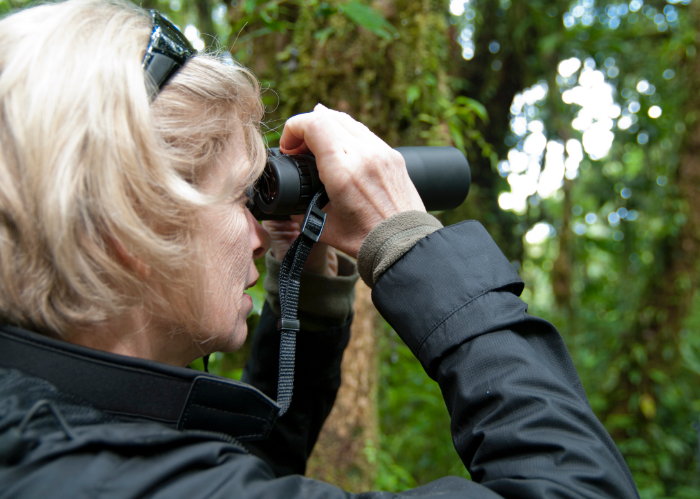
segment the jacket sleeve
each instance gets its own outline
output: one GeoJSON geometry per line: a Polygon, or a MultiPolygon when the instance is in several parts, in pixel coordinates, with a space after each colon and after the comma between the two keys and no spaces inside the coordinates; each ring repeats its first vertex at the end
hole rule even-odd
{"type": "MultiPolygon", "coordinates": [[[[294,474],[304,475],[307,460],[311,453],[323,424],[333,406],[341,381],[340,366],[343,352],[349,340],[354,294],[354,285],[358,278],[355,264],[349,258],[340,256],[339,261],[340,277],[327,277],[303,273],[299,306],[299,316],[302,328],[297,335],[294,382],[292,401],[288,412],[277,420],[267,440],[246,444],[251,453],[263,459],[278,477],[294,474]]],[[[279,273],[279,262],[268,255],[267,262],[268,273],[264,283],[268,296],[252,344],[251,355],[243,374],[243,381],[256,387],[273,399],[277,398],[280,335],[277,326],[279,307],[277,281],[279,273]]]]}
{"type": "Polygon", "coordinates": [[[451,428],[456,449],[475,481],[505,498],[575,497],[580,498],[636,498],[638,494],[629,470],[612,440],[592,411],[562,338],[550,323],[527,314],[527,305],[517,297],[524,287],[518,275],[482,226],[478,222],[469,221],[441,229],[422,239],[379,278],[373,289],[373,300],[378,309],[416,355],[429,375],[439,383],[451,418],[451,428]]]}

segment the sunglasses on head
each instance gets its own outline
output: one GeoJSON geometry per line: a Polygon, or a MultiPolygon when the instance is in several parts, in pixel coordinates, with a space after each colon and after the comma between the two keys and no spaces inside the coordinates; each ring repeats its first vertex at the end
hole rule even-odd
{"type": "Polygon", "coordinates": [[[155,10],[150,10],[153,28],[151,34],[149,43],[142,63],[146,76],[146,80],[151,101],[156,97],[158,93],[167,82],[188,59],[197,53],[185,36],[174,25],[155,10]]]}

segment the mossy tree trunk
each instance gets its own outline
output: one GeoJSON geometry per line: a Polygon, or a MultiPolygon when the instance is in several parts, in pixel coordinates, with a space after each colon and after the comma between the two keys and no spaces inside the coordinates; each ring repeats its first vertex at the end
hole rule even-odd
{"type": "MultiPolygon", "coordinates": [[[[369,15],[376,24],[343,11],[349,8],[347,2],[273,2],[262,5],[251,2],[227,3],[232,33],[241,33],[232,51],[235,58],[250,68],[269,90],[263,96],[268,107],[269,145],[275,145],[285,119],[298,113],[311,111],[317,103],[345,112],[362,122],[390,145],[457,145],[466,150],[479,150],[485,145],[475,130],[476,112],[467,105],[455,110],[448,61],[452,34],[448,28],[449,1],[376,0],[364,6],[372,9],[369,15]]],[[[358,284],[353,338],[343,359],[343,378],[341,390],[309,464],[308,474],[354,491],[372,489],[376,473],[364,449],[377,445],[378,421],[375,399],[377,384],[377,356],[374,326],[376,315],[368,287],[358,284]]]]}
{"type": "Polygon", "coordinates": [[[376,399],[377,389],[377,338],[375,332],[376,311],[371,300],[371,290],[360,280],[356,287],[357,296],[354,309],[355,315],[352,328],[352,337],[343,357],[342,366],[342,383],[334,407],[324,426],[307,468],[307,476],[333,483],[346,490],[357,492],[372,490],[376,477],[376,469],[368,459],[366,449],[375,448],[378,443],[378,420],[376,399]]]}

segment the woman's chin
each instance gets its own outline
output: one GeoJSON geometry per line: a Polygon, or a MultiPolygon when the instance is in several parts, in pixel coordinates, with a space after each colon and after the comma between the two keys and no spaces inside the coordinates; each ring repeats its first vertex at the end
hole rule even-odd
{"type": "Polygon", "coordinates": [[[237,328],[234,332],[232,336],[232,341],[230,353],[236,351],[242,347],[247,337],[248,331],[247,325],[244,321],[243,324],[237,328]]]}
{"type": "Polygon", "coordinates": [[[239,315],[244,315],[246,318],[252,312],[253,308],[253,301],[251,295],[247,293],[243,293],[242,307],[241,314],[239,315]]]}

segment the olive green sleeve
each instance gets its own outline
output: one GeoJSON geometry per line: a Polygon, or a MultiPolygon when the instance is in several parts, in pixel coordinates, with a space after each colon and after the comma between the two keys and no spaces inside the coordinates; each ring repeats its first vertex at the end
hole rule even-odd
{"type": "MultiPolygon", "coordinates": [[[[356,264],[353,259],[343,254],[338,253],[338,277],[325,276],[303,271],[301,277],[301,286],[299,300],[298,316],[303,329],[315,331],[345,324],[352,314],[355,295],[355,284],[359,277],[356,264]]],[[[267,293],[267,301],[275,314],[280,318],[279,287],[279,274],[281,263],[268,252],[266,258],[267,274],[264,281],[263,286],[267,293]]]]}
{"type": "Polygon", "coordinates": [[[358,265],[359,273],[365,283],[372,288],[382,274],[405,254],[420,240],[443,226],[435,217],[427,213],[418,211],[407,211],[392,216],[375,227],[368,235],[364,241],[358,253],[358,265]]]}

